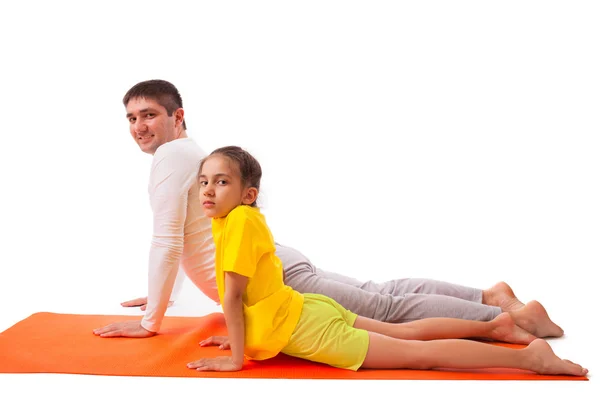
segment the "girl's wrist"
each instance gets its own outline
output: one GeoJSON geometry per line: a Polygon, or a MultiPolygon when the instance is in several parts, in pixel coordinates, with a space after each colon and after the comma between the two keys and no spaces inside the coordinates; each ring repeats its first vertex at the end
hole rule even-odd
{"type": "Polygon", "coordinates": [[[241,359],[240,357],[233,357],[232,355],[232,363],[237,367],[242,367],[244,361],[244,357],[242,355],[241,359]]]}

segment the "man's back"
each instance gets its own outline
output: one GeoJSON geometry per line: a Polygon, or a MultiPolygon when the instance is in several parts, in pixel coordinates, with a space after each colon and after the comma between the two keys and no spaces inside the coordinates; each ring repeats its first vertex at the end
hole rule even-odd
{"type": "Polygon", "coordinates": [[[149,287],[148,308],[141,326],[152,331],[155,326],[159,326],[171,293],[178,267],[181,266],[192,281],[203,293],[213,300],[218,301],[218,296],[214,274],[214,243],[212,238],[211,221],[204,214],[199,196],[197,176],[199,166],[206,153],[190,138],[182,138],[163,144],[156,150],[152,164],[148,189],[154,220],[152,243],[149,264],[149,287]]]}

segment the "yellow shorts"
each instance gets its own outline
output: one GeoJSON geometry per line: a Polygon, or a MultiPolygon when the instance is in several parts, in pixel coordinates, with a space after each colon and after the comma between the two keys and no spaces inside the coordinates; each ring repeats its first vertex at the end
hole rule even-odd
{"type": "Polygon", "coordinates": [[[300,318],[295,329],[292,334],[289,342],[281,352],[288,355],[313,361],[327,364],[332,366],[356,371],[363,363],[367,353],[369,342],[368,331],[352,327],[358,315],[347,310],[332,299],[318,294],[303,294],[304,302],[300,318]]]}

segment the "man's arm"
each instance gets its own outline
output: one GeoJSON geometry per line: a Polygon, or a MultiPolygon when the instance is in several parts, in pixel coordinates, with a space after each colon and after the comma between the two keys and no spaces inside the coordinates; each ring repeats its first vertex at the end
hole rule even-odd
{"type": "MultiPolygon", "coordinates": [[[[168,307],[172,306],[175,301],[178,297],[181,291],[183,283],[185,279],[185,273],[180,266],[177,276],[168,304],[168,307]]],[[[126,307],[140,307],[140,311],[145,311],[147,307],[148,297],[141,297],[123,302],[122,301],[121,306],[126,307]]]]}
{"type": "Polygon", "coordinates": [[[188,189],[190,176],[195,176],[196,171],[190,171],[190,165],[185,164],[186,160],[179,158],[174,152],[162,154],[158,151],[153,162],[149,186],[150,201],[153,213],[153,234],[149,257],[148,278],[148,301],[144,318],[139,322],[133,321],[112,324],[93,332],[104,337],[124,336],[129,337],[148,337],[154,335],[159,329],[165,314],[177,275],[184,242],[184,226],[186,217],[188,189]]]}
{"type": "Polygon", "coordinates": [[[150,332],[158,332],[170,299],[177,275],[180,259],[183,252],[184,236],[184,228],[187,211],[188,185],[190,173],[195,177],[196,171],[190,171],[185,159],[180,159],[174,152],[155,154],[149,187],[150,201],[153,213],[153,234],[149,257],[148,278],[148,301],[145,315],[140,325],[150,332]]]}

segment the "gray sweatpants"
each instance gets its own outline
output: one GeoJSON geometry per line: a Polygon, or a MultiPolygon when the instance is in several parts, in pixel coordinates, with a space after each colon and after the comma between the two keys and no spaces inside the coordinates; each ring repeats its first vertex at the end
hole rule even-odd
{"type": "Polygon", "coordinates": [[[335,300],[344,307],[358,315],[386,322],[405,322],[432,317],[445,317],[485,321],[493,319],[501,313],[501,308],[482,304],[482,290],[444,282],[426,279],[399,279],[377,284],[373,281],[363,282],[338,274],[318,269],[303,255],[297,250],[277,244],[276,255],[281,259],[285,274],[285,283],[300,293],[313,293],[325,295],[335,300]]]}

